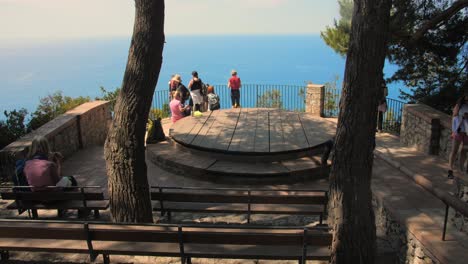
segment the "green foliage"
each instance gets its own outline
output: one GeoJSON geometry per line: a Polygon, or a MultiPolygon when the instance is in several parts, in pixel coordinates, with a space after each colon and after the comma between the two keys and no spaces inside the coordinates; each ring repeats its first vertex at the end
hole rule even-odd
{"type": "Polygon", "coordinates": [[[18,111],[14,110],[9,112],[4,110],[4,114],[6,118],[6,121],[0,120],[0,150],[26,133],[25,119],[28,113],[26,109],[23,108],[18,111]]]}
{"type": "Polygon", "coordinates": [[[267,91],[262,94],[262,95],[258,97],[257,103],[257,107],[270,108],[283,108],[283,105],[281,92],[277,89],[272,89],[271,91],[267,91]]]}
{"type": "Polygon", "coordinates": [[[149,115],[150,119],[156,119],[160,118],[162,119],[166,118],[170,116],[170,110],[169,105],[168,103],[164,103],[161,109],[154,108],[150,110],[150,114],[149,115]]]}
{"type": "MultiPolygon", "coordinates": [[[[421,102],[448,113],[458,97],[468,90],[468,36],[467,31],[468,13],[462,10],[440,22],[438,26],[424,33],[421,38],[413,39],[422,25],[453,5],[456,0],[429,0],[425,1],[413,0],[394,0],[392,9],[390,26],[391,36],[387,58],[391,62],[399,66],[397,72],[386,81],[402,81],[407,87],[411,88],[411,93],[402,92],[401,98],[411,102],[421,102]]],[[[346,55],[349,42],[350,26],[353,5],[351,0],[339,0],[341,19],[332,27],[328,27],[321,34],[326,44],[339,54],[346,55]]]]}
{"type": "Polygon", "coordinates": [[[337,84],[339,80],[339,76],[336,75],[332,81],[331,82],[327,82],[324,84],[325,88],[324,102],[324,106],[325,114],[328,116],[337,116],[339,111],[339,107],[340,93],[337,87],[337,84]]]}
{"type": "Polygon", "coordinates": [[[90,97],[81,97],[74,98],[67,96],[63,96],[61,91],[58,91],[45,97],[40,99],[40,103],[35,112],[31,114],[31,119],[27,127],[28,131],[34,130],[58,116],[73,108],[86,102],[90,101],[90,97]]]}
{"type": "Polygon", "coordinates": [[[334,20],[334,26],[332,27],[327,26],[325,31],[321,32],[321,37],[325,42],[329,46],[337,53],[344,57],[347,52],[349,44],[349,36],[351,32],[351,24],[352,18],[353,4],[354,4],[352,0],[340,0],[338,1],[340,8],[340,15],[341,17],[339,21],[334,20]]]}
{"type": "Polygon", "coordinates": [[[114,109],[118,95],[120,94],[121,89],[122,88],[118,87],[113,91],[109,91],[104,88],[106,87],[100,86],[101,94],[102,92],[102,97],[96,97],[95,100],[101,100],[110,101],[110,106],[112,113],[114,110],[114,109]]]}

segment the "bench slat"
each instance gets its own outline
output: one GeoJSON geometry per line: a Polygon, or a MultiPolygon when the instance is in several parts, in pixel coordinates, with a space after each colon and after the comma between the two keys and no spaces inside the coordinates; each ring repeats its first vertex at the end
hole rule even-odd
{"type": "Polygon", "coordinates": [[[249,203],[256,204],[254,203],[271,204],[309,204],[316,203],[322,204],[328,201],[327,200],[326,194],[317,192],[312,195],[266,195],[254,194],[248,197],[247,193],[243,194],[212,194],[190,193],[152,192],[151,195],[151,199],[155,201],[158,200],[178,202],[186,202],[188,201],[204,203],[249,203]]]}
{"type": "MultiPolygon", "coordinates": [[[[243,214],[248,212],[248,204],[222,204],[200,203],[193,203],[187,202],[183,203],[173,202],[165,202],[163,208],[164,211],[181,212],[199,212],[222,213],[239,213],[243,214]]],[[[263,205],[256,204],[251,206],[251,214],[284,214],[307,215],[316,215],[323,214],[324,209],[324,205],[296,205],[294,204],[286,206],[276,205],[269,205],[271,204],[263,205]]],[[[154,211],[162,211],[160,206],[157,202],[154,207],[154,211]]]]}
{"type": "Polygon", "coordinates": [[[100,201],[87,201],[87,205],[85,208],[82,201],[64,201],[48,203],[24,202],[19,205],[17,202],[13,202],[7,206],[7,209],[42,209],[46,210],[63,209],[81,209],[86,208],[92,210],[106,210],[109,206],[109,200],[104,200],[100,201]]]}
{"type": "Polygon", "coordinates": [[[25,240],[24,238],[0,238],[0,250],[22,251],[31,252],[47,252],[70,253],[81,253],[85,254],[89,253],[87,245],[86,240],[69,240],[45,239],[29,239],[25,240]]]}
{"type": "Polygon", "coordinates": [[[95,192],[83,193],[77,192],[55,191],[48,192],[2,192],[1,196],[3,200],[12,200],[35,201],[52,201],[73,200],[104,200],[104,196],[102,192],[99,193],[95,192]]]}

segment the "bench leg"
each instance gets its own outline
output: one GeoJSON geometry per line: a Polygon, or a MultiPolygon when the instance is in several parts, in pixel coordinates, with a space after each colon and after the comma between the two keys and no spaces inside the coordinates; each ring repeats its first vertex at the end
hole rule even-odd
{"type": "Polygon", "coordinates": [[[38,214],[37,209],[31,209],[32,219],[38,219],[38,214]]]}
{"type": "Polygon", "coordinates": [[[323,214],[320,214],[320,218],[319,223],[321,226],[323,222],[323,214]]]}
{"type": "Polygon", "coordinates": [[[0,254],[1,260],[4,261],[9,260],[9,251],[1,251],[0,254]]]}
{"type": "Polygon", "coordinates": [[[167,213],[168,220],[170,223],[171,219],[171,213],[169,210],[167,213]]]}
{"type": "Polygon", "coordinates": [[[110,264],[110,256],[106,254],[103,254],[103,263],[106,264],[110,264]]]}
{"type": "Polygon", "coordinates": [[[58,209],[57,212],[57,217],[59,218],[63,218],[65,214],[65,210],[63,209],[58,209]]]}
{"type": "Polygon", "coordinates": [[[100,216],[99,210],[94,210],[94,218],[98,219],[100,216]]]}
{"type": "Polygon", "coordinates": [[[186,260],[186,264],[192,264],[191,259],[191,257],[187,257],[186,260]]]}

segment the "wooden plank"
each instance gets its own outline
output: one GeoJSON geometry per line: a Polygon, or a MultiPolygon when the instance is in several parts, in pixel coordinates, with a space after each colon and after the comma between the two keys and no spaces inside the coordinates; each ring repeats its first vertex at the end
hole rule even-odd
{"type": "Polygon", "coordinates": [[[335,137],[336,131],[336,124],[327,120],[323,118],[317,117],[313,117],[309,115],[305,114],[300,114],[299,116],[308,141],[309,147],[314,147],[323,143],[335,137]]]}
{"type": "Polygon", "coordinates": [[[246,118],[242,121],[244,122],[240,128],[239,132],[239,137],[242,138],[238,145],[233,148],[234,151],[245,152],[255,152],[255,138],[257,122],[258,114],[258,109],[249,109],[248,113],[246,113],[246,118]]]}
{"type": "Polygon", "coordinates": [[[202,128],[194,139],[191,144],[195,146],[204,146],[204,142],[208,136],[208,133],[211,128],[216,121],[217,117],[220,112],[219,110],[215,110],[217,111],[212,111],[209,117],[202,128]]]}
{"type": "Polygon", "coordinates": [[[177,141],[187,144],[186,140],[185,142],[185,137],[190,133],[197,121],[197,120],[191,117],[186,117],[182,119],[173,124],[171,128],[172,129],[171,136],[177,141]]]}
{"type": "Polygon", "coordinates": [[[212,125],[206,135],[201,145],[203,148],[212,149],[216,149],[216,145],[217,139],[223,129],[224,123],[223,123],[226,117],[226,110],[220,110],[218,114],[216,115],[216,119],[214,120],[212,125]]]}
{"type": "Polygon", "coordinates": [[[199,133],[205,125],[210,116],[212,112],[210,110],[209,112],[205,112],[203,116],[201,117],[191,117],[193,118],[197,121],[196,122],[194,126],[190,132],[186,134],[184,141],[188,143],[188,144],[192,144],[193,140],[197,137],[199,133]]]}
{"type": "Polygon", "coordinates": [[[246,108],[242,108],[237,124],[236,128],[232,137],[231,143],[230,144],[228,148],[229,151],[239,151],[240,147],[240,146],[244,144],[246,140],[246,136],[250,133],[249,129],[252,129],[247,126],[250,112],[249,114],[250,109],[246,108]]]}
{"type": "Polygon", "coordinates": [[[47,192],[5,192],[1,193],[2,200],[11,200],[34,201],[51,201],[84,200],[82,199],[89,200],[103,200],[104,196],[102,192],[98,193],[85,193],[77,192],[55,191],[51,191],[47,192]]]}
{"type": "Polygon", "coordinates": [[[270,147],[269,142],[270,142],[269,135],[269,113],[268,109],[259,109],[258,111],[257,118],[256,131],[255,135],[254,150],[256,152],[261,152],[265,153],[270,151],[270,147]]]}
{"type": "Polygon", "coordinates": [[[225,117],[223,121],[223,126],[222,130],[221,130],[216,142],[216,148],[225,151],[227,151],[230,145],[237,126],[237,122],[238,122],[241,111],[241,108],[237,108],[233,109],[227,110],[225,112],[225,117]]]}
{"type": "Polygon", "coordinates": [[[284,150],[298,150],[308,148],[309,146],[306,135],[302,126],[302,124],[298,114],[294,112],[284,111],[282,115],[284,120],[283,124],[283,128],[286,145],[284,150]]]}
{"type": "Polygon", "coordinates": [[[87,201],[86,207],[84,206],[82,201],[68,201],[49,203],[26,202],[22,202],[19,206],[15,201],[7,206],[7,209],[41,209],[45,210],[66,209],[82,209],[84,208],[92,210],[106,210],[109,206],[109,200],[103,200],[101,201],[87,201]]]}
{"type": "Polygon", "coordinates": [[[285,137],[284,139],[283,127],[282,123],[283,123],[282,111],[280,110],[276,110],[274,111],[270,111],[270,152],[280,152],[286,150],[285,137]]]}

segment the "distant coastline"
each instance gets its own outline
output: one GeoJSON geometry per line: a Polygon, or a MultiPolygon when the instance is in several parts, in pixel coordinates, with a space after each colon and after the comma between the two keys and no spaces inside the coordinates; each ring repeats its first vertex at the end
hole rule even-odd
{"type": "MultiPolygon", "coordinates": [[[[199,35],[168,35],[166,42],[163,65],[160,75],[157,90],[167,89],[167,81],[173,73],[180,73],[185,83],[189,81],[191,71],[197,69],[203,81],[214,84],[225,84],[231,69],[236,69],[244,82],[263,84],[287,84],[302,85],[309,81],[316,83],[331,82],[337,74],[340,78],[339,87],[343,76],[345,60],[325,45],[318,35],[199,35]]],[[[59,90],[68,96],[88,96],[92,98],[100,95],[99,87],[103,86],[110,90],[120,86],[125,68],[130,41],[128,37],[72,40],[53,43],[41,42],[10,46],[4,43],[0,47],[0,111],[25,108],[30,112],[36,108],[40,98],[59,90]]],[[[402,85],[392,84],[389,88],[389,97],[397,99],[402,85]]],[[[386,76],[390,76],[397,68],[388,64],[385,69],[386,76]]]]}

